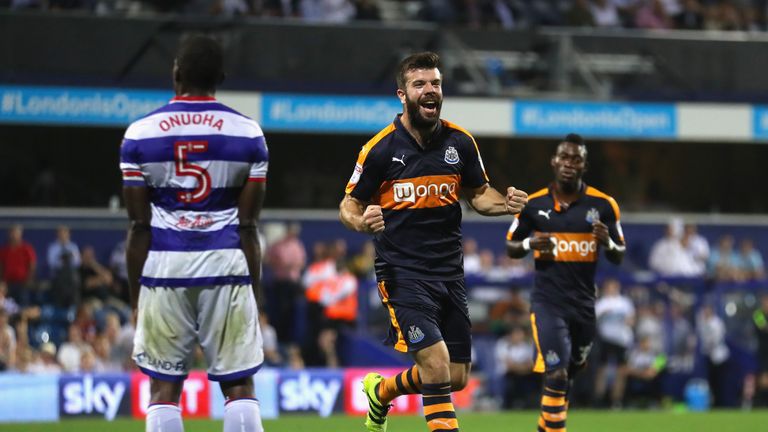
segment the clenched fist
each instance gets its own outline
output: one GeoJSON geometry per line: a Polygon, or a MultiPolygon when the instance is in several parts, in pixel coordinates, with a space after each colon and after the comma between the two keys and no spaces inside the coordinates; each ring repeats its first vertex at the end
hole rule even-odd
{"type": "Polygon", "coordinates": [[[385,227],[383,215],[380,205],[369,205],[365,210],[363,214],[363,231],[369,233],[378,233],[383,231],[385,227]]]}
{"type": "Polygon", "coordinates": [[[508,213],[512,214],[516,214],[520,213],[528,202],[528,194],[525,192],[512,187],[507,188],[506,202],[505,202],[508,213]]]}

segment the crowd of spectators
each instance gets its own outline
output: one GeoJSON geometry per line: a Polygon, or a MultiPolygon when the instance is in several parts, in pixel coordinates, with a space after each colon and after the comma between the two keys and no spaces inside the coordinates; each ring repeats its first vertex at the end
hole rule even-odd
{"type": "Polygon", "coordinates": [[[170,13],[193,15],[252,16],[293,18],[311,22],[325,22],[342,23],[356,21],[404,20],[437,22],[445,24],[487,28],[492,27],[511,29],[547,26],[561,26],[615,28],[765,31],[767,8],[765,0],[0,0],[0,6],[16,10],[48,10],[52,11],[87,10],[99,15],[118,15],[137,16],[170,13]]]}
{"type": "MultiPolygon", "coordinates": [[[[45,262],[38,266],[38,251],[25,239],[22,225],[13,225],[0,252],[0,369],[24,372],[109,372],[134,370],[131,354],[135,319],[128,304],[125,241],[116,244],[103,264],[93,246],[79,246],[66,226],[59,226],[44,255],[45,262]]],[[[718,392],[732,365],[723,312],[711,298],[673,286],[632,285],[623,290],[620,279],[603,280],[596,308],[598,327],[585,398],[595,406],[661,406],[674,396],[661,384],[667,374],[692,373],[696,358],[703,359],[715,405],[723,402],[718,392]]],[[[308,251],[303,241],[300,224],[271,224],[262,238],[265,271],[260,316],[266,361],[269,366],[292,368],[346,366],[339,343],[344,333],[377,338],[386,331],[388,317],[379,303],[374,271],[374,247],[369,240],[351,254],[344,239],[317,240],[308,251]],[[358,316],[360,303],[367,306],[364,316],[358,316]]],[[[468,236],[464,242],[465,268],[472,304],[486,310],[474,324],[477,331],[496,338],[492,358],[498,400],[505,407],[535,407],[538,377],[530,372],[534,353],[527,300],[531,287],[533,259],[514,260],[479,246],[476,240],[468,236]],[[473,299],[473,286],[484,285],[506,286],[502,299],[473,299]]],[[[736,283],[765,280],[762,257],[750,238],[740,238],[738,248],[732,235],[724,235],[712,249],[694,225],[673,219],[650,250],[648,267],[659,275],[702,281],[736,283]]],[[[768,354],[768,295],[752,316],[758,356],[768,354]]],[[[744,384],[745,400],[768,404],[768,374],[750,374],[744,384]]],[[[204,358],[198,349],[192,366],[204,368],[204,358]]]]}

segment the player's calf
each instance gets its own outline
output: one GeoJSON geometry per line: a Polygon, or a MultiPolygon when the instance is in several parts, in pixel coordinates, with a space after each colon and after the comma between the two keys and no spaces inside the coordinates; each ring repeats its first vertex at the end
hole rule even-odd
{"type": "Polygon", "coordinates": [[[546,372],[544,379],[544,385],[541,402],[541,413],[538,426],[539,430],[565,430],[566,426],[567,412],[567,394],[569,383],[567,369],[559,369],[546,372]]]}

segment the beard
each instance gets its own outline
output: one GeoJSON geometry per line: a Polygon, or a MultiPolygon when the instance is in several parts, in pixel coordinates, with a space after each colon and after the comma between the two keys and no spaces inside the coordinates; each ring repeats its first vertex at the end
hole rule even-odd
{"type": "Polygon", "coordinates": [[[426,117],[421,114],[420,107],[421,102],[418,100],[412,100],[406,97],[406,111],[410,120],[412,125],[417,129],[429,129],[435,126],[439,120],[442,103],[442,99],[438,97],[432,97],[426,99],[436,101],[436,115],[433,117],[426,117]]]}

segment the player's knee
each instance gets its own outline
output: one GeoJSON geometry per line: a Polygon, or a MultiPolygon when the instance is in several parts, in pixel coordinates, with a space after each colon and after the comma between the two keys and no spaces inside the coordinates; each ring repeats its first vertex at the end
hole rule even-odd
{"type": "Polygon", "coordinates": [[[434,379],[447,381],[450,376],[449,360],[441,357],[443,356],[428,356],[421,359],[418,363],[419,371],[422,378],[430,381],[434,379]]]}
{"type": "Polygon", "coordinates": [[[254,387],[252,377],[248,377],[232,381],[224,381],[220,383],[220,387],[224,396],[228,399],[254,398],[254,387]]]}
{"type": "Polygon", "coordinates": [[[152,378],[150,380],[150,403],[165,402],[170,402],[179,403],[182,389],[183,383],[164,381],[152,378]]]}
{"type": "Polygon", "coordinates": [[[451,376],[451,390],[455,392],[455,391],[459,391],[463,390],[466,386],[468,382],[468,375],[463,373],[461,374],[451,376]]]}
{"type": "Polygon", "coordinates": [[[565,368],[561,368],[559,369],[558,369],[546,372],[545,377],[546,379],[555,380],[560,380],[564,381],[568,380],[568,372],[565,368]]]}

